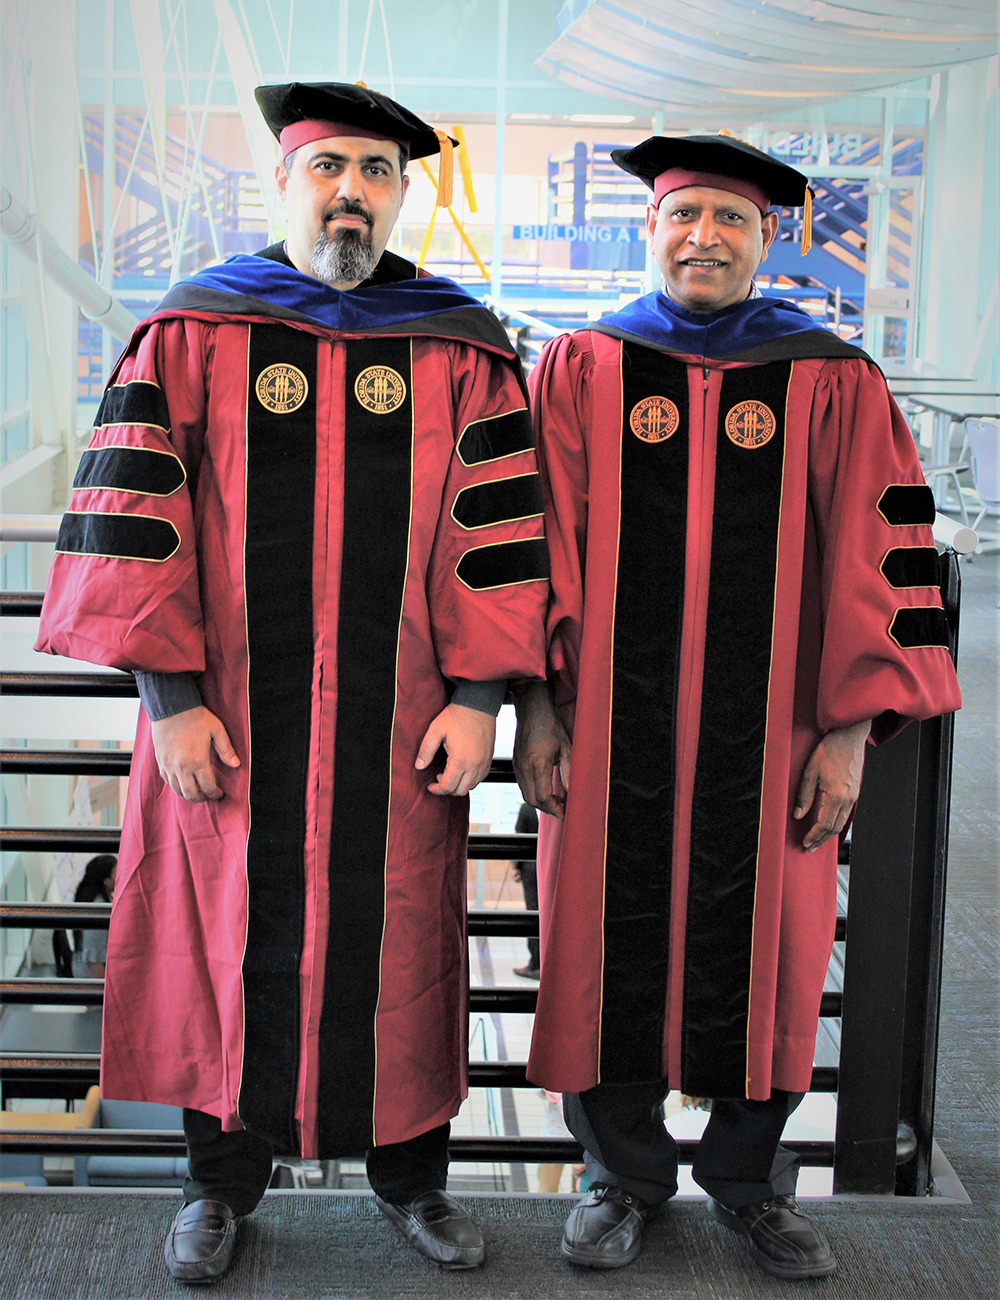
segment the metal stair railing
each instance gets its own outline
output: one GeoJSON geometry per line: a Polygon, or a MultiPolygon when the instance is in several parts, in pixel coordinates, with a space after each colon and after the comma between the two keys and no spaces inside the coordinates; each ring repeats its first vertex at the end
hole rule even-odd
{"type": "MultiPolygon", "coordinates": [[[[938,718],[908,727],[897,739],[867,755],[865,784],[854,821],[848,878],[851,942],[846,944],[843,990],[823,993],[820,1016],[842,1019],[839,1066],[814,1066],[811,1090],[839,1093],[835,1141],[785,1142],[808,1164],[834,1166],[834,1192],[925,1195],[929,1192],[950,790],[952,718],[938,718]]],[[[1,1095],[82,1097],[99,1078],[99,1053],[0,1053],[1,1095]]],[[[49,1154],[184,1154],[182,1134],[142,1132],[22,1130],[0,1134],[4,1149],[49,1154]]],[[[132,756],[122,751],[0,751],[3,770],[25,774],[126,775],[132,756]]],[[[2,688],[15,695],[136,695],[132,675],[119,673],[52,673],[3,673],[2,688]]],[[[456,1161],[578,1160],[581,1149],[567,1139],[492,1137],[453,1138],[450,1151],[456,1161]]],[[[109,924],[110,905],[0,902],[0,928],[103,928],[109,924]]],[[[0,980],[0,1002],[14,1005],[97,1006],[103,999],[103,981],[15,978],[0,980]]],[[[120,828],[16,827],[0,827],[0,848],[115,851],[120,828]]],[[[520,910],[471,909],[468,920],[469,936],[522,936],[538,934],[538,915],[520,910]]],[[[537,835],[470,834],[469,859],[530,860],[536,853],[537,835]]],[[[538,999],[535,989],[494,987],[471,990],[472,1011],[530,1015],[538,999]]],[[[529,1088],[525,1062],[470,1062],[469,1085],[486,1088],[529,1088]]],[[[957,656],[960,573],[954,551],[939,556],[942,594],[949,625],[952,656],[957,656]]],[[[40,612],[41,592],[0,595],[0,614],[31,618],[40,612]]],[[[487,780],[513,781],[511,760],[494,760],[487,780]]],[[[837,917],[835,942],[847,939],[847,917],[837,917]]],[[[682,1159],[690,1159],[696,1143],[680,1142],[682,1159]]]]}

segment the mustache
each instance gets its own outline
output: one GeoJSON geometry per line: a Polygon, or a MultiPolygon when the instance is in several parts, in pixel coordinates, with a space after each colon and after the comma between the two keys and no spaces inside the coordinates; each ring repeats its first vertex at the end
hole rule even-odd
{"type": "Polygon", "coordinates": [[[358,201],[344,200],[324,213],[324,223],[341,216],[356,216],[364,220],[370,228],[373,224],[373,217],[358,201]]]}

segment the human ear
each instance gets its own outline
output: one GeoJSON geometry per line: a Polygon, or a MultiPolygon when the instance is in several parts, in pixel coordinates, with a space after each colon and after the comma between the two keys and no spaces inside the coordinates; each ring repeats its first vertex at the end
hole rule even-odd
{"type": "Polygon", "coordinates": [[[761,223],[762,245],[761,262],[766,261],[768,249],[776,237],[778,230],[778,215],[773,212],[769,212],[762,217],[761,223]]]}

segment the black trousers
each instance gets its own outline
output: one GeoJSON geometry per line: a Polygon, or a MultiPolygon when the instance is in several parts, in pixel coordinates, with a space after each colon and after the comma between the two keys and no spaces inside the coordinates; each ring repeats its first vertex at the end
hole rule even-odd
{"type": "MultiPolygon", "coordinates": [[[[219,1118],[195,1110],[184,1109],[183,1124],[188,1149],[189,1173],[182,1192],[186,1203],[205,1198],[223,1202],[237,1215],[248,1215],[259,1202],[271,1179],[273,1152],[272,1144],[245,1131],[224,1133],[219,1118]]],[[[406,1142],[374,1147],[367,1152],[366,1170],[372,1188],[384,1201],[403,1205],[425,1191],[447,1187],[449,1124],[445,1124],[406,1142]]]]}
{"type": "MultiPolygon", "coordinates": [[[[602,1084],[579,1094],[565,1093],[562,1099],[567,1126],[584,1148],[590,1181],[619,1186],[650,1204],[660,1204],[677,1192],[678,1145],[664,1127],[660,1109],[669,1089],[665,1081],[651,1084],[617,1085],[602,1084]]],[[[780,1147],[780,1139],[786,1120],[805,1095],[774,1090],[767,1101],[715,1100],[708,1124],[698,1146],[692,1171],[696,1183],[730,1210],[774,1195],[794,1193],[799,1161],[794,1154],[780,1147]]]]}

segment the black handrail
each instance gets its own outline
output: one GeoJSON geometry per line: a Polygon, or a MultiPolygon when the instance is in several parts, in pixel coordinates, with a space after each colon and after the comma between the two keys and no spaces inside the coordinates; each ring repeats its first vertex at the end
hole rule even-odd
{"type": "Polygon", "coordinates": [[[14,592],[4,591],[0,597],[0,616],[15,617],[40,617],[44,592],[14,592]]]}
{"type": "Polygon", "coordinates": [[[49,697],[82,696],[96,698],[138,698],[138,689],[133,675],[115,671],[105,672],[8,672],[0,673],[0,691],[7,695],[20,696],[49,697]]]}
{"type": "MultiPolygon", "coordinates": [[[[0,848],[6,851],[118,852],[121,832],[119,827],[93,828],[41,826],[0,826],[0,848]]],[[[532,860],[536,855],[537,836],[532,834],[496,833],[492,834],[473,834],[469,836],[468,855],[469,860],[532,860]]]]}
{"type": "MultiPolygon", "coordinates": [[[[97,1129],[11,1130],[0,1132],[0,1147],[11,1153],[69,1156],[134,1156],[182,1158],[188,1155],[184,1135],[178,1130],[97,1129]]],[[[570,1139],[539,1137],[453,1136],[449,1142],[449,1155],[452,1161],[492,1163],[580,1163],[583,1157],[581,1145],[570,1139]]],[[[802,1166],[821,1167],[831,1165],[833,1149],[832,1141],[783,1139],[782,1146],[798,1155],[802,1166]]],[[[690,1163],[694,1156],[697,1140],[681,1139],[677,1142],[682,1162],[690,1163]]]]}
{"type": "MultiPolygon", "coordinates": [[[[77,1005],[99,1005],[103,1004],[104,980],[87,978],[47,978],[14,977],[0,980],[0,1004],[77,1005]]],[[[536,1011],[538,987],[512,986],[475,986],[470,989],[470,1011],[475,1012],[493,1012],[513,1014],[532,1014],[536,1011]]],[[[841,1015],[842,993],[829,990],[822,995],[820,1013],[821,1018],[836,1018],[841,1015]]]]}
{"type": "MultiPolygon", "coordinates": [[[[99,1082],[100,1053],[20,1053],[7,1051],[0,1054],[0,1078],[5,1086],[19,1082],[40,1082],[53,1085],[64,1083],[91,1085],[99,1082]]],[[[469,1083],[471,1087],[496,1088],[531,1088],[537,1086],[526,1079],[526,1062],[469,1062],[469,1083]]],[[[835,1092],[837,1088],[838,1068],[815,1066],[812,1072],[810,1090],[816,1092],[835,1092]]]]}
{"type": "MultiPolygon", "coordinates": [[[[110,905],[101,903],[83,904],[0,902],[0,929],[5,928],[108,928],[111,910],[110,905]]],[[[532,937],[538,934],[538,912],[518,909],[470,909],[468,913],[468,933],[470,937],[532,937]]],[[[846,939],[846,916],[837,916],[835,938],[838,942],[846,939]]]]}
{"type": "Polygon", "coordinates": [[[86,749],[52,750],[47,751],[16,749],[0,750],[0,769],[8,774],[47,775],[128,776],[130,772],[132,755],[130,750],[100,750],[86,749]]]}

